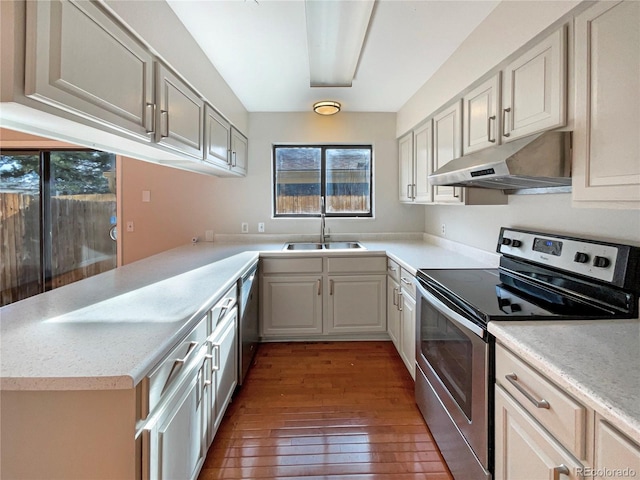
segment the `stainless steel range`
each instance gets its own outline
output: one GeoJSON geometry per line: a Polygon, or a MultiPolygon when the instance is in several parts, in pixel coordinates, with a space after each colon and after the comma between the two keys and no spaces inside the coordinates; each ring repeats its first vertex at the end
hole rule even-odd
{"type": "Polygon", "coordinates": [[[493,420],[494,340],[487,330],[490,320],[557,320],[637,318],[640,286],[640,248],[631,246],[502,227],[498,241],[497,251],[502,254],[499,269],[422,269],[417,272],[416,401],[454,477],[459,480],[491,479],[493,468],[493,420]]]}

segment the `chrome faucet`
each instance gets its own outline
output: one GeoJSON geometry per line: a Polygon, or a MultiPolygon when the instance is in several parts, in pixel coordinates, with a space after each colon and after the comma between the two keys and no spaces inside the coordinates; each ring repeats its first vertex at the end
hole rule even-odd
{"type": "Polygon", "coordinates": [[[326,228],[325,219],[325,212],[321,213],[321,226],[320,239],[320,243],[324,243],[326,239],[325,228],[326,228]]]}

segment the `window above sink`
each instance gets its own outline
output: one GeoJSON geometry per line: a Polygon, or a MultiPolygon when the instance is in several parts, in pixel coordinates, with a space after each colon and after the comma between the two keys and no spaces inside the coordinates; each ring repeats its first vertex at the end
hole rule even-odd
{"type": "Polygon", "coordinates": [[[372,147],[368,145],[334,146],[324,145],[274,145],[273,192],[273,211],[275,217],[318,217],[322,215],[329,217],[372,217],[372,147]]]}

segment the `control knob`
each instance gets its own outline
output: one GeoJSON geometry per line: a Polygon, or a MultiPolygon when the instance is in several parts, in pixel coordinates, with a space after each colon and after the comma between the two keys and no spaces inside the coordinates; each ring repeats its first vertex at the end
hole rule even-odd
{"type": "Polygon", "coordinates": [[[511,246],[516,248],[521,246],[522,242],[519,240],[503,237],[501,243],[506,246],[511,246]]]}
{"type": "MultiPolygon", "coordinates": [[[[586,263],[588,262],[590,258],[588,254],[583,252],[577,252],[574,257],[574,262],[581,263],[586,263]]],[[[600,258],[602,257],[598,257],[596,258],[600,258]]]]}
{"type": "Polygon", "coordinates": [[[610,261],[608,258],[599,256],[595,256],[593,261],[593,265],[596,267],[602,268],[606,268],[610,265],[610,261]]]}

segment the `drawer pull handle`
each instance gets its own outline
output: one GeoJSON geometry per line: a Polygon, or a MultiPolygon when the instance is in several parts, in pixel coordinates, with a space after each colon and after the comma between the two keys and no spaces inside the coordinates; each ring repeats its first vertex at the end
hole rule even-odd
{"type": "Polygon", "coordinates": [[[388,266],[388,270],[390,270],[392,272],[396,272],[397,270],[397,268],[392,266],[388,266]]]}
{"type": "Polygon", "coordinates": [[[404,295],[402,292],[398,292],[398,296],[397,305],[399,311],[403,311],[404,303],[404,295]]]}
{"type": "Polygon", "coordinates": [[[393,305],[396,306],[398,305],[398,288],[394,287],[393,292],[393,305]]]}
{"type": "Polygon", "coordinates": [[[560,475],[566,475],[566,476],[570,475],[570,471],[568,467],[564,464],[560,464],[560,465],[553,468],[553,480],[560,480],[560,475]]]}
{"type": "Polygon", "coordinates": [[[407,285],[411,286],[414,283],[411,281],[412,280],[405,277],[401,277],[401,282],[407,285]]]}
{"type": "Polygon", "coordinates": [[[183,358],[181,359],[177,359],[175,360],[175,364],[185,364],[192,353],[196,351],[195,347],[198,345],[198,341],[191,341],[189,345],[187,352],[183,358]]]}
{"type": "Polygon", "coordinates": [[[538,400],[528,392],[517,382],[518,378],[515,373],[512,373],[505,375],[505,378],[537,408],[549,409],[550,405],[545,399],[538,400]]]}

